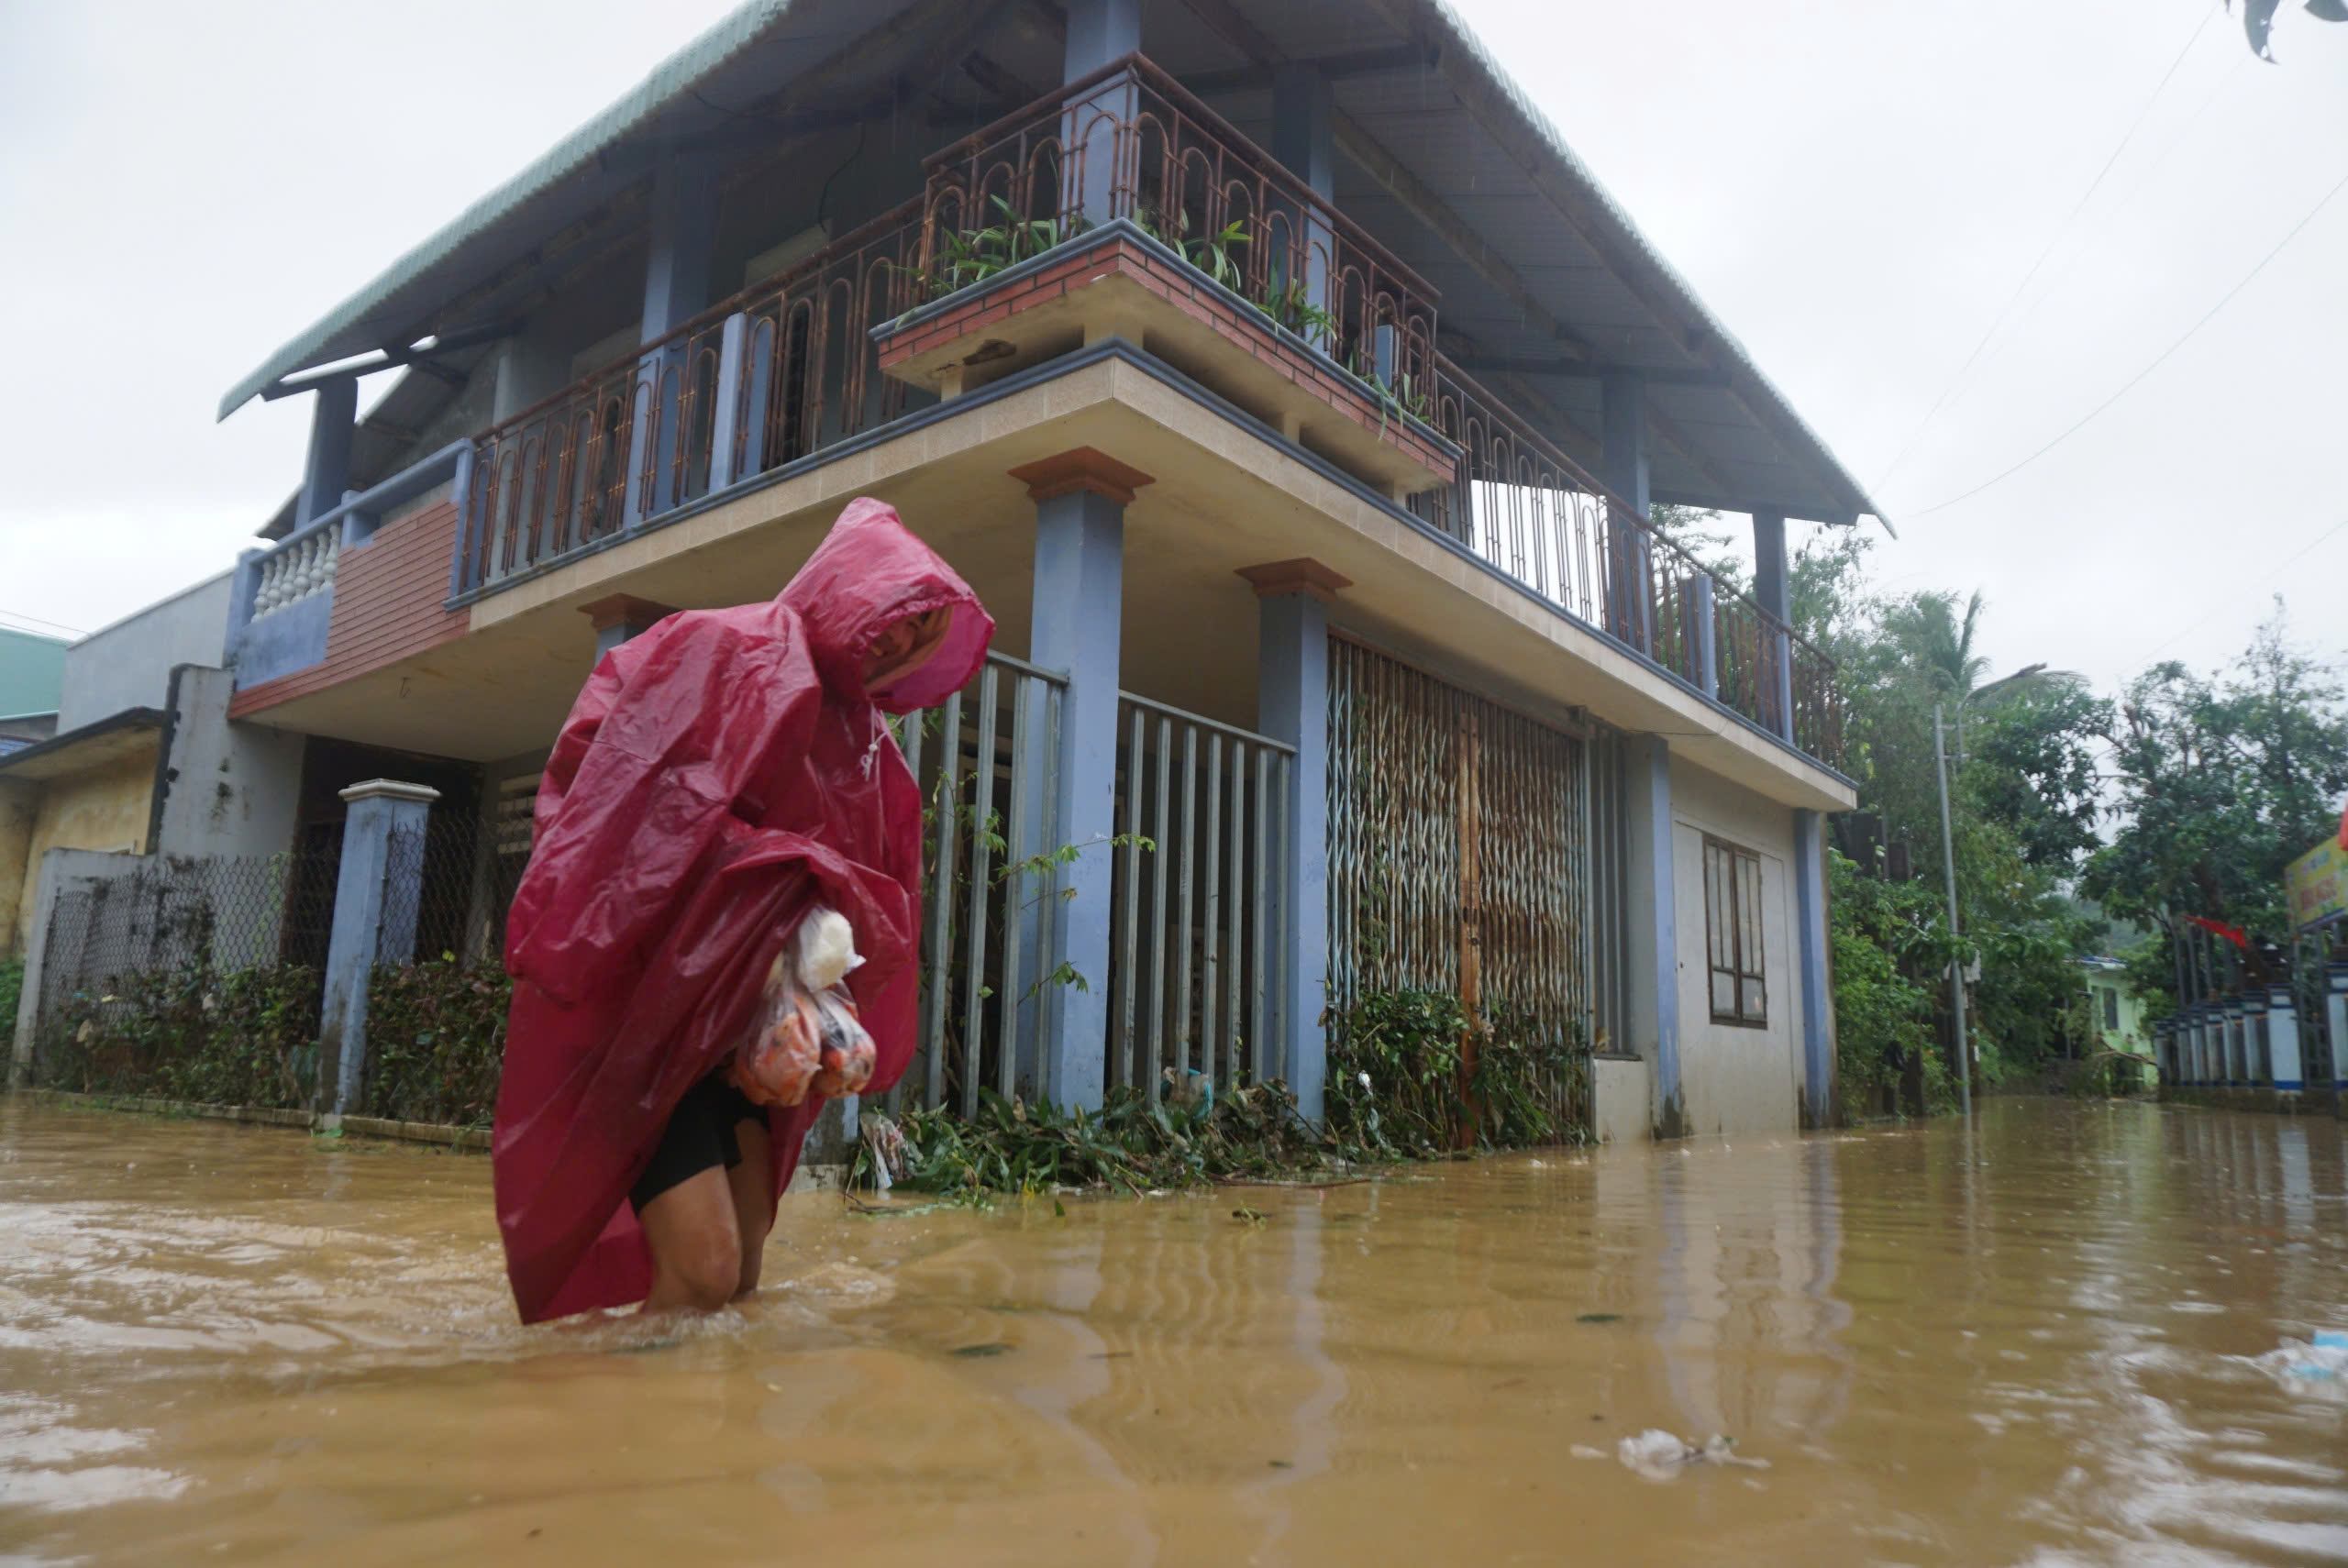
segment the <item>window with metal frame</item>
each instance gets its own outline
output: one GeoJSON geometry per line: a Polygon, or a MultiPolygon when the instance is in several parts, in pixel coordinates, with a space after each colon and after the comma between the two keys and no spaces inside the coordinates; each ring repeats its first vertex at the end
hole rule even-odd
{"type": "Polygon", "coordinates": [[[1705,899],[1711,1017],[1714,1022],[1754,1028],[1766,1027],[1767,1015],[1761,911],[1761,867],[1756,853],[1709,836],[1704,839],[1705,899]]]}
{"type": "Polygon", "coordinates": [[[2120,1030],[2119,992],[2115,988],[2105,988],[2102,992],[2104,1026],[2107,1031],[2115,1032],[2120,1030]]]}

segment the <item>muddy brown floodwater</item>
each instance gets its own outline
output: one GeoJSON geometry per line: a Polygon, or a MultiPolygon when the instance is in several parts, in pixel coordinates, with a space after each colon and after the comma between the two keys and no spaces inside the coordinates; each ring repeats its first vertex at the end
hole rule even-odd
{"type": "Polygon", "coordinates": [[[2335,1562],[2348,1559],[2348,1404],[2342,1385],[2277,1373],[2268,1352],[2348,1320],[2348,1177],[2337,1123],[2145,1107],[1990,1102],[1977,1126],[1491,1158],[1355,1186],[861,1217],[812,1195],[787,1203],[759,1298],[681,1331],[623,1320],[524,1331],[511,1320],[481,1158],[93,1112],[0,1105],[0,1562],[387,1563],[1490,1564],[1580,1561],[1684,1564],[2335,1562]],[[1653,1426],[1700,1441],[1717,1430],[1766,1467],[1701,1463],[1655,1482],[1617,1462],[1618,1441],[1653,1426]]]}

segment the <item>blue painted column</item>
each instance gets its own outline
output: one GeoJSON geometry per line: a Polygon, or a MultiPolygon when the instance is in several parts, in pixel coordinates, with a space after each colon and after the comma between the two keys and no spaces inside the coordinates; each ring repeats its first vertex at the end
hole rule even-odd
{"type": "MultiPolygon", "coordinates": [[[[1138,95],[1131,80],[1111,81],[1067,105],[1062,143],[1070,149],[1063,200],[1068,217],[1096,226],[1121,215],[1117,176],[1120,144],[1137,118],[1138,95]]],[[[1141,0],[1072,0],[1067,8],[1062,83],[1074,83],[1141,49],[1141,0]]],[[[1123,193],[1127,201],[1136,193],[1123,193]]]]}
{"type": "Polygon", "coordinates": [[[350,455],[356,421],[357,377],[346,375],[318,383],[303,480],[297,497],[294,525],[297,528],[340,504],[349,487],[350,455]]]}
{"type": "MultiPolygon", "coordinates": [[[[1334,89],[1317,65],[1290,63],[1274,70],[1271,153],[1294,175],[1324,201],[1334,191],[1334,89]]],[[[1287,247],[1287,257],[1275,260],[1288,278],[1303,282],[1306,300],[1322,310],[1332,310],[1331,287],[1335,235],[1324,211],[1312,207],[1291,210],[1283,206],[1279,215],[1286,233],[1274,229],[1273,240],[1287,247]]],[[[1325,352],[1335,353],[1335,344],[1316,343],[1325,352]]]]}
{"type": "Polygon", "coordinates": [[[336,1117],[351,1112],[363,1088],[367,1058],[366,1021],[371,973],[377,964],[412,959],[423,869],[420,852],[393,853],[394,837],[420,845],[431,805],[440,798],[437,790],[420,785],[375,778],[340,791],[349,809],[344,828],[338,886],[324,988],[320,1026],[320,1060],[335,1065],[331,1106],[336,1117]]]}
{"type": "Polygon", "coordinates": [[[1697,573],[1689,585],[1689,617],[1693,624],[1697,683],[1707,698],[1719,699],[1719,673],[1715,580],[1710,572],[1697,573]]]}
{"type": "Polygon", "coordinates": [[[1080,852],[1060,873],[1060,892],[1052,913],[1056,951],[1085,980],[1087,989],[1048,985],[1042,997],[1041,1045],[1044,1092],[1063,1108],[1098,1108],[1105,1089],[1111,973],[1124,511],[1152,477],[1087,447],[1013,469],[1036,505],[1029,660],[1045,669],[1067,673],[1069,684],[1062,710],[1057,820],[1060,839],[1080,852]]]}
{"type": "Polygon", "coordinates": [[[1306,1118],[1318,1123],[1324,1117],[1327,1040],[1324,1025],[1328,965],[1327,798],[1329,700],[1328,623],[1331,602],[1351,581],[1312,559],[1297,559],[1242,569],[1259,600],[1258,733],[1295,747],[1279,849],[1292,892],[1290,901],[1269,912],[1276,953],[1275,1045],[1273,1055],[1306,1118]]]}
{"type": "Polygon", "coordinates": [[[1792,713],[1790,675],[1791,654],[1790,636],[1784,628],[1789,624],[1786,521],[1782,513],[1756,512],[1752,516],[1756,567],[1755,597],[1760,607],[1779,624],[1764,628],[1766,653],[1764,670],[1765,728],[1790,740],[1792,713]]]}
{"type": "Polygon", "coordinates": [[[2287,983],[2268,988],[2266,1021],[2269,1045],[2268,1055],[2271,1086],[2277,1091],[2296,1094],[2305,1090],[2307,1075],[2303,1069],[2301,1043],[2294,993],[2287,983]]]}
{"type": "Polygon", "coordinates": [[[1804,1122],[1813,1128],[1833,1124],[1835,1051],[1830,972],[1831,955],[1825,878],[1823,817],[1812,810],[1794,811],[1794,873],[1799,940],[1797,955],[1799,980],[1802,1002],[1805,1084],[1804,1122]]]}
{"type": "Polygon", "coordinates": [[[2331,1057],[2330,1068],[2331,1086],[2336,1094],[2348,1094],[2348,962],[2335,961],[2328,966],[2328,990],[2326,998],[2326,1020],[2330,1037],[2331,1057]]]}
{"type": "MultiPolygon", "coordinates": [[[[708,305],[716,224],[719,167],[714,154],[670,155],[656,171],[648,220],[648,256],[639,339],[645,345],[655,345],[708,305]]],[[[681,438],[681,398],[689,366],[681,345],[670,345],[648,354],[640,361],[631,437],[629,480],[624,517],[629,528],[677,504],[676,468],[681,438]]]]}
{"type": "Polygon", "coordinates": [[[1628,1021],[1634,1049],[1651,1063],[1653,1080],[1652,1120],[1656,1138],[1678,1137],[1686,1132],[1680,1077],[1678,966],[1674,865],[1674,822],[1667,743],[1661,735],[1627,736],[1624,742],[1624,813],[1627,840],[1625,902],[1629,974],[1628,1021]]]}
{"type": "Polygon", "coordinates": [[[2249,1076],[2245,1033],[2246,1012],[2242,996],[2238,993],[2225,999],[2223,1006],[2223,1036],[2226,1049],[2225,1081],[2232,1087],[2247,1087],[2249,1076]]]}
{"type": "MultiPolygon", "coordinates": [[[[1634,371],[1612,371],[1601,375],[1601,478],[1611,491],[1628,503],[1642,523],[1650,515],[1650,464],[1644,406],[1644,377],[1634,371]]],[[[1605,630],[1641,652],[1652,652],[1651,542],[1645,528],[1610,519],[1608,608],[1605,630]]]]}

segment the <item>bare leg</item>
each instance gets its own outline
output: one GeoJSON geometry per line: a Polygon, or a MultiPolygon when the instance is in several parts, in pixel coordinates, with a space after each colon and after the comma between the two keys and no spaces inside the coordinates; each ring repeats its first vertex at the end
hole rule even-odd
{"type": "Polygon", "coordinates": [[[759,1286],[764,1247],[771,1223],[774,1206],[770,1141],[765,1122],[743,1121],[735,1128],[742,1160],[726,1174],[738,1246],[738,1275],[734,1294],[746,1297],[759,1286]]]}
{"type": "Polygon", "coordinates": [[[712,1166],[672,1187],[643,1208],[638,1216],[654,1262],[654,1280],[642,1309],[646,1313],[681,1310],[714,1311],[737,1295],[746,1258],[736,1217],[736,1198],[725,1170],[712,1166]]]}

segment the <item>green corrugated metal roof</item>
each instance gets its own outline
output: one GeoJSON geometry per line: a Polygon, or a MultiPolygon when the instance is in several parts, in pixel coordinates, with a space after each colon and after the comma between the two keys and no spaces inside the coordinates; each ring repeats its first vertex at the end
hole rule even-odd
{"type": "Polygon", "coordinates": [[[55,713],[59,708],[67,641],[0,626],[0,715],[20,717],[55,713]]]}

